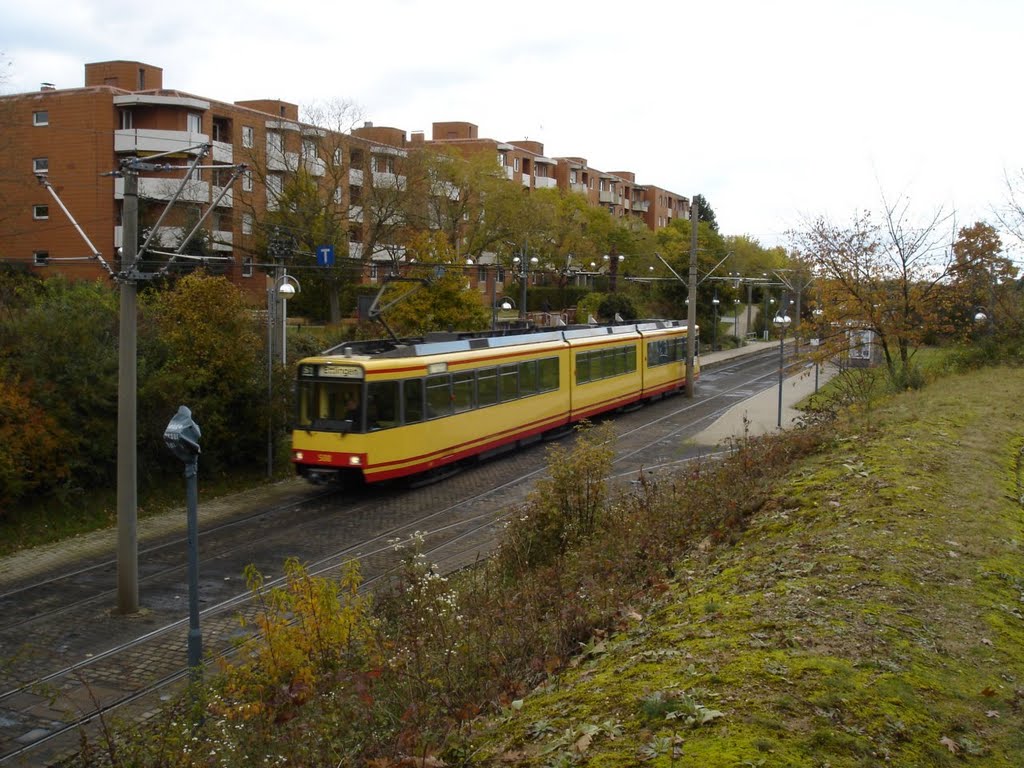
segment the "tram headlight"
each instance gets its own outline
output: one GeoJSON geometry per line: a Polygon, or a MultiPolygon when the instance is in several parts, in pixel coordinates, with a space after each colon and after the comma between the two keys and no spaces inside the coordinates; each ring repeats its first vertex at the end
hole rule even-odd
{"type": "Polygon", "coordinates": [[[304,455],[302,451],[294,451],[293,456],[296,461],[301,461],[304,459],[304,455]]]}
{"type": "Polygon", "coordinates": [[[362,463],[361,456],[355,455],[349,456],[349,466],[360,466],[362,463]]]}

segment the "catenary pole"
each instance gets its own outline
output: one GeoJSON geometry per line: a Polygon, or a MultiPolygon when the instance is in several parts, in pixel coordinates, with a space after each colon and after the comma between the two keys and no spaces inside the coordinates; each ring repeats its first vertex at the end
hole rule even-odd
{"type": "Polygon", "coordinates": [[[118,610],[121,614],[136,613],[139,609],[137,533],[137,300],[136,265],[138,229],[138,175],[134,169],[127,167],[123,170],[124,185],[122,247],[120,286],[118,406],[117,429],[117,556],[118,610]]]}
{"type": "Polygon", "coordinates": [[[694,198],[690,204],[691,242],[688,287],[687,331],[686,377],[686,389],[687,397],[695,397],[696,393],[695,380],[696,326],[697,262],[698,226],[698,204],[694,198]]]}

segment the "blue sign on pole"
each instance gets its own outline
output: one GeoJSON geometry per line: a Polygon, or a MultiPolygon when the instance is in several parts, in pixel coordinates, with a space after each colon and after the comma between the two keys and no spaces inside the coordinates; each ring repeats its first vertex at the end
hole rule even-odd
{"type": "Polygon", "coordinates": [[[316,257],[318,266],[333,266],[335,262],[334,251],[333,245],[322,245],[317,248],[316,257]]]}

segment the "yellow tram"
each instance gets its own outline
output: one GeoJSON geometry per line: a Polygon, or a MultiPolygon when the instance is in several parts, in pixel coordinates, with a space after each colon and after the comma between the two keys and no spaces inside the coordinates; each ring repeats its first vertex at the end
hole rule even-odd
{"type": "Polygon", "coordinates": [[[686,385],[686,325],[679,321],[660,320],[489,334],[432,334],[424,339],[397,343],[385,341],[347,343],[299,363],[296,419],[292,442],[292,460],[298,473],[314,482],[351,479],[372,482],[436,471],[471,458],[487,456],[529,442],[595,415],[682,390],[686,385]]]}

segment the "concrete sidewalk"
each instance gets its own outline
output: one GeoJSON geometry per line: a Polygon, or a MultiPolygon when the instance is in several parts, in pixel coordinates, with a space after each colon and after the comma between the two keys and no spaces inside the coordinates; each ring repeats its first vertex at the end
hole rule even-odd
{"type": "MultiPolygon", "coordinates": [[[[819,389],[836,373],[835,365],[822,366],[816,373],[813,365],[807,364],[800,367],[797,372],[784,378],[782,388],[781,428],[779,408],[779,387],[777,381],[753,396],[737,403],[711,425],[696,436],[693,441],[700,445],[717,446],[733,438],[760,435],[792,427],[798,423],[801,413],[795,406],[815,392],[816,382],[819,389]]],[[[777,342],[754,342],[738,350],[729,350],[736,353],[732,357],[778,347],[777,342]]],[[[721,356],[726,353],[715,353],[702,358],[702,369],[724,362],[721,356]]],[[[700,385],[698,380],[697,391],[699,397],[700,385]]]]}

